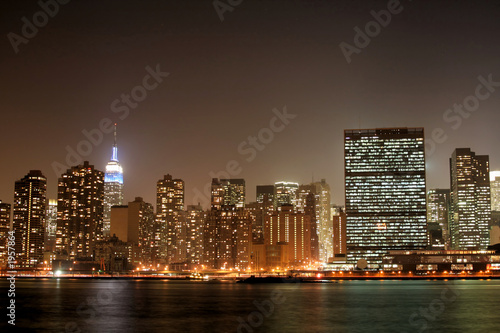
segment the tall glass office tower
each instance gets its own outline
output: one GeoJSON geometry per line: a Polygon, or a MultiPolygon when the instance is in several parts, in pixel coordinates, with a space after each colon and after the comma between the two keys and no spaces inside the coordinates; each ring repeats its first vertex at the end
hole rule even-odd
{"type": "Polygon", "coordinates": [[[450,223],[451,244],[453,249],[458,250],[485,250],[489,244],[489,225],[491,217],[491,208],[489,162],[489,155],[477,155],[469,148],[456,148],[450,159],[451,208],[452,216],[450,223]]]}
{"type": "Polygon", "coordinates": [[[105,170],[104,189],[104,208],[103,229],[104,235],[109,235],[110,227],[111,207],[115,205],[123,205],[123,169],[118,160],[117,137],[116,125],[115,123],[114,136],[114,142],[112,150],[112,156],[110,162],[106,166],[105,170]]]}
{"type": "Polygon", "coordinates": [[[275,209],[280,206],[284,204],[290,204],[295,205],[296,197],[296,193],[299,187],[299,183],[280,181],[282,182],[276,182],[274,186],[275,191],[274,196],[274,205],[275,209]]]}
{"type": "Polygon", "coordinates": [[[426,187],[424,141],[424,128],[392,128],[386,129],[345,130],[345,178],[347,250],[347,261],[354,264],[361,259],[365,259],[370,267],[374,268],[381,264],[383,256],[391,250],[406,250],[423,249],[427,246],[426,223],[426,187]]]}

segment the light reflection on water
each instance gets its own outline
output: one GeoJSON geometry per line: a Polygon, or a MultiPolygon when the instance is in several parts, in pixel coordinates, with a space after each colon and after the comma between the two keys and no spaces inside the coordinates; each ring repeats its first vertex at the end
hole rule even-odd
{"type": "MultiPolygon", "coordinates": [[[[16,327],[41,332],[257,332],[477,332],[496,332],[500,326],[499,314],[500,281],[347,281],[329,284],[275,284],[253,285],[229,283],[209,283],[197,281],[106,280],[31,280],[17,279],[16,284],[16,327]]],[[[0,287],[6,291],[6,282],[2,280],[0,287]]]]}

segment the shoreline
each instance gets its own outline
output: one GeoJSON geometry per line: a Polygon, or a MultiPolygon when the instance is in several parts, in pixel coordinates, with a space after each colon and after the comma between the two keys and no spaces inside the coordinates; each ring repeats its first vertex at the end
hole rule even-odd
{"type": "MultiPolygon", "coordinates": [[[[371,276],[325,277],[318,278],[316,277],[299,277],[300,281],[308,282],[325,283],[343,281],[356,281],[363,280],[368,281],[372,280],[377,281],[383,281],[387,280],[392,281],[428,280],[430,281],[459,280],[495,280],[500,279],[500,275],[495,276],[491,275],[475,276],[446,276],[440,275],[438,276],[371,276]]],[[[59,276],[55,277],[41,276],[16,276],[16,279],[23,280],[72,280],[76,279],[83,280],[159,280],[201,282],[224,282],[239,281],[247,279],[249,277],[212,277],[208,280],[204,279],[196,279],[181,277],[149,276],[102,276],[59,276]]],[[[287,276],[279,276],[279,278],[287,279],[287,276]]],[[[2,276],[3,278],[7,278],[9,276],[2,276]]]]}

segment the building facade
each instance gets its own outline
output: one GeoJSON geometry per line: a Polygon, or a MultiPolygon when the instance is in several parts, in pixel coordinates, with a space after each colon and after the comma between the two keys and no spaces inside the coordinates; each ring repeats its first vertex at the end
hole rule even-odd
{"type": "Polygon", "coordinates": [[[16,259],[18,267],[34,268],[43,262],[45,229],[46,189],[47,180],[40,170],[31,170],[27,175],[20,180],[15,182],[15,187],[13,211],[13,228],[15,231],[15,245],[16,259]]]}
{"type": "Polygon", "coordinates": [[[265,202],[270,201],[274,204],[274,196],[275,190],[274,185],[257,185],[256,188],[256,202],[262,203],[265,202]]]}
{"type": "Polygon", "coordinates": [[[450,189],[430,189],[427,193],[427,211],[428,233],[428,243],[433,250],[446,250],[450,249],[449,219],[450,195],[450,189]]]}
{"type": "Polygon", "coordinates": [[[332,218],[333,232],[332,238],[333,240],[333,257],[329,258],[328,262],[342,261],[346,259],[347,250],[346,235],[346,215],[343,209],[339,209],[332,218]]]}
{"type": "Polygon", "coordinates": [[[233,205],[238,208],[244,208],[245,206],[246,194],[245,179],[220,179],[220,182],[224,190],[223,205],[229,206],[233,205]]]}
{"type": "Polygon", "coordinates": [[[200,265],[202,263],[203,249],[203,236],[206,214],[201,205],[188,205],[186,211],[186,215],[185,219],[186,223],[186,236],[184,241],[186,250],[186,262],[192,264],[200,265]]]}
{"type": "Polygon", "coordinates": [[[218,210],[213,209],[208,212],[206,217],[203,235],[203,263],[206,267],[216,269],[232,269],[247,270],[250,264],[250,248],[252,241],[252,223],[250,214],[247,210],[233,206],[223,206],[218,210]]]}
{"type": "Polygon", "coordinates": [[[104,189],[104,173],[96,169],[86,160],[83,165],[75,166],[70,169],[59,178],[58,187],[57,223],[56,240],[56,250],[59,254],[67,256],[69,260],[88,258],[93,258],[93,247],[94,243],[102,240],[104,236],[103,225],[104,189]]]}
{"type": "Polygon", "coordinates": [[[296,193],[299,187],[299,183],[280,181],[282,182],[276,182],[274,186],[274,205],[275,209],[284,204],[289,205],[289,204],[296,205],[296,193]]]}
{"type": "Polygon", "coordinates": [[[364,258],[373,269],[380,266],[384,254],[391,250],[405,250],[424,249],[427,244],[426,221],[426,187],[424,135],[424,128],[392,128],[386,129],[344,130],[345,156],[345,196],[347,257],[348,263],[355,263],[364,258]]]}
{"type": "Polygon", "coordinates": [[[178,239],[181,235],[182,231],[182,221],[181,221],[184,208],[184,181],[181,179],[174,179],[169,173],[157,182],[157,204],[156,208],[157,218],[162,237],[160,253],[161,257],[165,259],[166,263],[176,262],[175,255],[179,250],[177,247],[178,239]]]}
{"type": "Polygon", "coordinates": [[[293,206],[284,204],[276,211],[266,217],[264,232],[264,245],[269,246],[286,245],[288,264],[290,269],[303,267],[312,263],[317,259],[313,257],[312,244],[311,240],[313,240],[312,232],[314,223],[311,219],[310,215],[305,213],[295,212],[293,206]]]}
{"type": "Polygon", "coordinates": [[[232,200],[231,190],[226,186],[227,182],[213,178],[211,186],[211,209],[207,212],[203,232],[203,251],[202,262],[206,267],[216,269],[231,269],[246,270],[250,265],[250,249],[252,241],[252,218],[249,210],[239,206],[238,202],[245,202],[244,193],[241,189],[244,184],[244,180],[232,180],[240,189],[237,201],[232,200]]]}
{"type": "Polygon", "coordinates": [[[450,226],[451,245],[453,250],[485,250],[489,244],[489,226],[491,215],[490,179],[489,168],[489,156],[485,155],[477,155],[468,148],[459,148],[454,151],[450,160],[451,215],[450,226]]]}

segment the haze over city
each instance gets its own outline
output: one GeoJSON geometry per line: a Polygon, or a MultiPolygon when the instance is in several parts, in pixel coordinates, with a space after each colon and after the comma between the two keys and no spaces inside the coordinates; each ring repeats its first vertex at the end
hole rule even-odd
{"type": "MultiPolygon", "coordinates": [[[[339,45],[344,42],[354,46],[355,29],[375,19],[370,12],[387,8],[387,1],[365,2],[350,7],[350,1],[246,1],[224,14],[222,22],[210,1],[199,1],[195,3],[152,1],[142,3],[126,1],[98,3],[73,1],[61,6],[58,13],[26,43],[19,43],[17,54],[6,35],[11,32],[21,35],[23,16],[30,17],[41,9],[36,2],[3,1],[0,15],[4,40],[0,59],[3,79],[1,83],[3,160],[0,199],[12,202],[14,182],[32,169],[40,169],[48,177],[48,198],[57,197],[57,175],[52,165],[56,162],[66,165],[67,145],[75,150],[79,142],[86,139],[82,131],[96,129],[103,117],[118,123],[119,158],[125,174],[125,203],[141,195],[147,202],[155,202],[155,182],[168,173],[186,181],[186,203],[193,203],[195,188],[202,190],[211,180],[210,172],[224,171],[228,161],[238,160],[242,171],[236,176],[247,181],[247,201],[254,200],[255,186],[283,180],[304,183],[325,178],[332,188],[332,202],[343,205],[343,130],[351,128],[425,127],[427,140],[435,128],[441,128],[446,137],[427,158],[427,188],[449,187],[448,159],[456,147],[470,147],[479,154],[490,154],[491,170],[500,169],[500,156],[498,152],[500,92],[496,91],[480,102],[477,110],[460,120],[446,121],[442,118],[446,111],[476,92],[480,76],[500,83],[500,45],[495,41],[499,31],[498,3],[492,1],[432,3],[401,1],[401,11],[358,53],[353,53],[349,64],[339,45]],[[273,109],[285,109],[295,117],[248,163],[249,156],[238,153],[238,145],[268,126],[274,116],[273,109]],[[111,103],[144,82],[148,67],[169,73],[125,118],[112,110],[111,103]]],[[[106,134],[85,159],[102,171],[111,155],[112,134],[106,134]]]]}

